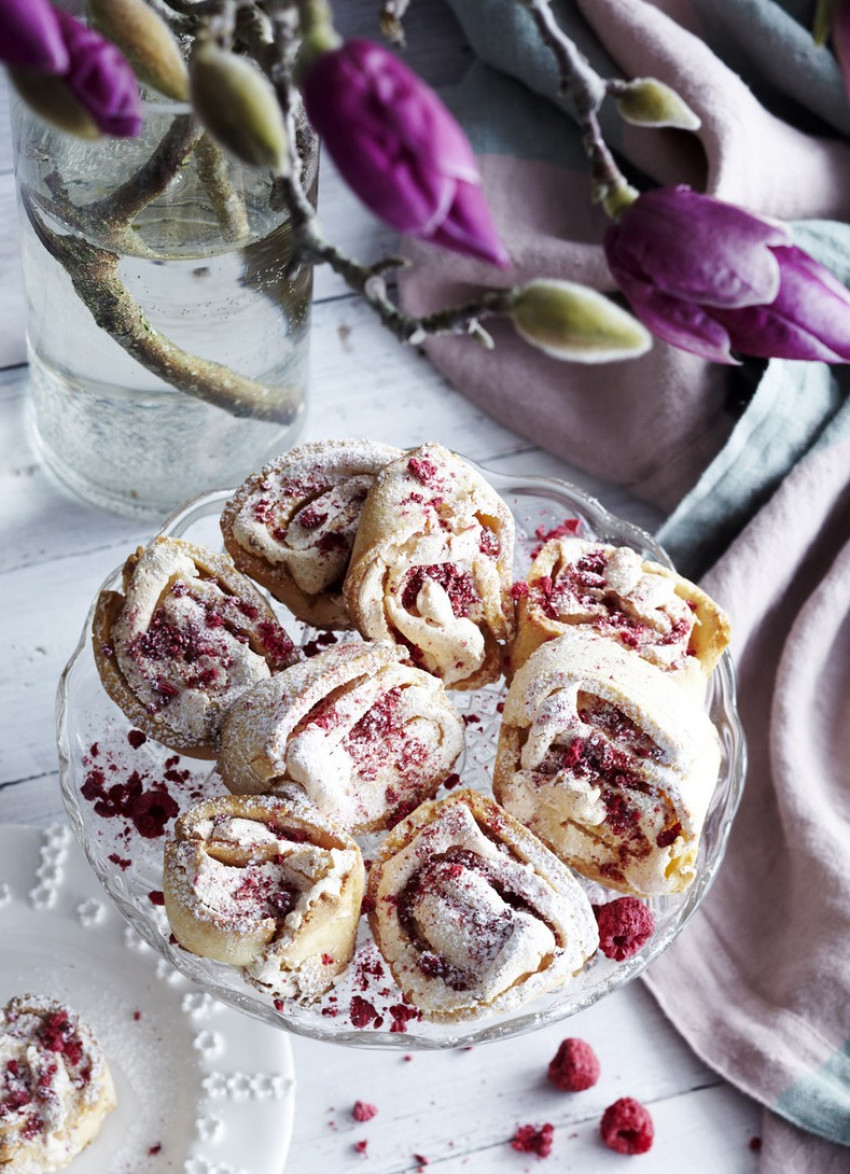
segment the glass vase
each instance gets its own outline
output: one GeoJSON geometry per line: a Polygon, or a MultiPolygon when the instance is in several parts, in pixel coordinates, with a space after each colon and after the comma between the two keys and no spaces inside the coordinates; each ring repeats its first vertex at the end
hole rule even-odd
{"type": "MultiPolygon", "coordinates": [[[[53,129],[13,98],[13,125],[31,376],[30,419],[40,456],[61,481],[85,499],[120,513],[157,518],[191,496],[215,486],[233,485],[296,441],[303,426],[307,388],[312,269],[293,262],[289,220],[277,199],[272,173],[244,166],[224,154],[204,133],[188,109],[172,103],[147,103],[142,134],[134,139],[81,140],[53,129]]],[[[314,198],[318,166],[318,144],[305,119],[298,130],[306,188],[314,198]]]]}

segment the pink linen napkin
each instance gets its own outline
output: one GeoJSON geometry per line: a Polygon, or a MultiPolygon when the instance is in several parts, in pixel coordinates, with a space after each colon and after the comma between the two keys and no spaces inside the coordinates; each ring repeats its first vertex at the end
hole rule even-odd
{"type": "MultiPolygon", "coordinates": [[[[762,1174],[850,1171],[850,1023],[850,408],[846,373],[813,363],[749,363],[736,373],[658,343],[639,361],[587,369],[532,353],[497,321],[495,352],[483,352],[461,339],[431,340],[427,352],[452,383],[506,424],[596,475],[620,483],[674,513],[659,535],[684,571],[694,576],[720,556],[704,584],[730,612],[750,766],[744,799],[718,879],[692,924],[648,972],[645,981],[677,1028],[707,1063],[766,1106],[762,1174]]],[[[796,219],[795,238],[848,283],[850,277],[850,168],[850,115],[837,66],[827,50],[815,48],[792,0],[559,0],[555,12],[604,74],[658,77],[675,87],[703,119],[698,135],[606,125],[606,132],[640,186],[683,181],[764,214],[796,219]]],[[[509,0],[450,0],[479,59],[455,103],[479,155],[487,193],[514,263],[507,275],[417,243],[402,288],[405,307],[418,314],[467,295],[478,284],[513,284],[542,275],[586,282],[609,293],[613,288],[599,244],[605,221],[590,205],[581,149],[556,93],[555,73],[519,5],[509,0]]]]}

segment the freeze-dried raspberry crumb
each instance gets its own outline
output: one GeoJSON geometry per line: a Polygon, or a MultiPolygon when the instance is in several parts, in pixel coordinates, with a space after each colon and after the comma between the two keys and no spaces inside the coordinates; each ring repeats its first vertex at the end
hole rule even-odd
{"type": "Polygon", "coordinates": [[[357,1099],[352,1109],[352,1117],[359,1122],[365,1122],[370,1120],[377,1115],[379,1109],[374,1105],[357,1099]]]}
{"type": "Polygon", "coordinates": [[[548,1080],[561,1091],[575,1092],[589,1089],[599,1080],[600,1066],[597,1056],[589,1044],[579,1038],[568,1038],[562,1041],[548,1067],[547,1074],[548,1080]]]}
{"type": "Polygon", "coordinates": [[[647,1109],[635,1099],[630,1097],[624,1097],[619,1099],[606,1109],[601,1119],[600,1130],[603,1141],[609,1148],[619,1153],[633,1155],[647,1152],[653,1146],[654,1130],[652,1119],[647,1109]]]}
{"type": "Polygon", "coordinates": [[[364,1139],[354,1143],[354,1148],[356,1152],[360,1154],[365,1155],[367,1150],[368,1144],[368,1140],[364,1139]]]}
{"type": "Polygon", "coordinates": [[[600,906],[593,906],[599,928],[600,948],[606,957],[621,961],[638,952],[654,933],[654,916],[646,904],[634,897],[628,896],[619,898],[600,906]]]}
{"type": "Polygon", "coordinates": [[[548,1157],[553,1147],[553,1140],[554,1128],[552,1124],[548,1123],[539,1128],[531,1124],[518,1126],[510,1144],[516,1151],[523,1153],[533,1153],[542,1158],[548,1157]]]}
{"type": "Polygon", "coordinates": [[[752,1136],[749,1141],[749,1149],[754,1152],[760,1151],[762,1147],[762,1140],[760,1136],[752,1136]]]}

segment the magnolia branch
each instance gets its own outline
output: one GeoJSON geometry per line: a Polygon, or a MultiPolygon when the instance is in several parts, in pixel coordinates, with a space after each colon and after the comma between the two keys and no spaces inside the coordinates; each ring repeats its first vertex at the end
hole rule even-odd
{"type": "Polygon", "coordinates": [[[556,22],[548,0],[518,0],[529,12],[545,45],[550,49],[556,60],[560,78],[560,91],[572,98],[576,118],[583,133],[585,151],[590,162],[593,201],[603,204],[608,213],[615,216],[638,195],[620,171],[603,137],[599,120],[599,110],[610,86],[594,69],[556,22]]]}
{"type": "Polygon", "coordinates": [[[29,192],[22,191],[22,202],[32,228],[41,244],[66,270],[77,293],[92,315],[97,325],[147,370],[173,387],[238,416],[269,420],[286,424],[294,419],[300,404],[300,389],[270,388],[218,364],[187,353],[154,328],[119,278],[119,256],[74,236],[60,236],[50,231],[37,214],[29,192]]]}

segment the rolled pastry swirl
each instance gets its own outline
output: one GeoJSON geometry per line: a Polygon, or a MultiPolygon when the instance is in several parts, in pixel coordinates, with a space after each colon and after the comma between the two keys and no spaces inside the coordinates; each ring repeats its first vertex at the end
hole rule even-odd
{"type": "Polygon", "coordinates": [[[244,968],[245,977],[254,985],[278,999],[292,998],[305,1003],[317,999],[346,967],[354,950],[365,878],[363,860],[356,841],[307,808],[271,797],[227,795],[204,801],[179,818],[165,847],[163,889],[167,915],[176,939],[190,952],[244,968]]]}
{"type": "Polygon", "coordinates": [[[415,664],[440,677],[448,688],[475,689],[498,678],[501,671],[501,646],[513,632],[513,605],[510,593],[514,537],[513,519],[507,507],[488,483],[461,458],[430,442],[387,466],[378,476],[363,511],[344,590],[350,613],[360,631],[370,639],[392,640],[409,648],[415,664]]]}
{"type": "Polygon", "coordinates": [[[103,1120],[116,1104],[112,1078],[102,1051],[90,1028],[69,1008],[49,998],[28,994],[11,999],[0,1011],[0,1169],[9,1174],[50,1174],[67,1166],[99,1133],[103,1120]]]}
{"type": "Polygon", "coordinates": [[[517,632],[509,660],[515,672],[542,643],[578,626],[588,626],[670,673],[677,682],[704,694],[707,679],[729,641],[729,623],[723,611],[699,587],[660,564],[645,560],[633,549],[573,538],[559,538],[546,542],[536,557],[527,577],[528,592],[517,599],[517,632]]]}
{"type": "Polygon", "coordinates": [[[301,794],[324,814],[357,835],[384,828],[434,793],[451,772],[463,748],[463,726],[440,681],[407,663],[407,652],[389,643],[366,643],[334,646],[281,673],[242,696],[223,721],[219,769],[227,788],[240,793],[301,794]]]}
{"type": "Polygon", "coordinates": [[[139,728],[166,746],[197,757],[214,757],[221,717],[241,692],[294,661],[298,654],[265,599],[225,556],[183,540],[160,537],[128,558],[123,573],[123,594],[104,590],[98,599],[93,624],[93,649],[100,676],[109,695],[139,728]]]}
{"type": "Polygon", "coordinates": [[[221,525],[225,545],[238,568],[265,587],[303,622],[322,628],[347,628],[352,627],[341,591],[363,504],[379,469],[402,454],[400,449],[368,440],[338,440],[307,444],[294,448],[246,481],[222,510],[221,525]]]}
{"type": "Polygon", "coordinates": [[[498,800],[575,870],[610,887],[639,895],[659,895],[683,890],[693,881],[701,828],[718,775],[720,759],[718,736],[707,714],[662,671],[593,631],[574,629],[540,647],[516,674],[506,697],[495,764],[494,791],[498,800]]]}
{"type": "Polygon", "coordinates": [[[406,997],[428,1017],[437,1020],[468,1019],[510,1010],[571,980],[599,946],[597,927],[589,901],[573,875],[541,842],[492,800],[473,791],[460,791],[443,800],[425,802],[386,837],[370,873],[367,902],[374,939],[406,997]]]}

